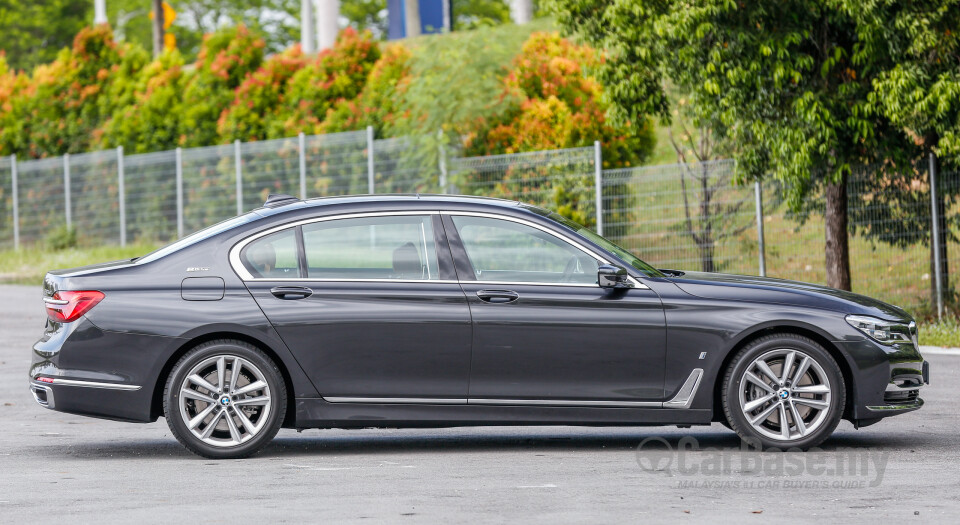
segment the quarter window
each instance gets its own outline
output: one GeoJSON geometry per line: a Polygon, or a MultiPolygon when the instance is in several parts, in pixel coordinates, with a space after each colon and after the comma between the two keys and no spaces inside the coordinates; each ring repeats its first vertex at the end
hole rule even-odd
{"type": "Polygon", "coordinates": [[[536,228],[507,220],[470,216],[454,216],[453,220],[478,281],[553,283],[595,284],[597,280],[598,261],[560,238],[536,228]]]}
{"type": "Polygon", "coordinates": [[[262,237],[252,242],[244,248],[241,254],[241,260],[246,268],[254,277],[263,278],[300,278],[298,254],[295,229],[291,228],[262,237]]]}
{"type": "Polygon", "coordinates": [[[308,279],[378,279],[401,280],[439,280],[438,264],[431,216],[414,216],[398,215],[339,219],[302,225],[308,279]]]}

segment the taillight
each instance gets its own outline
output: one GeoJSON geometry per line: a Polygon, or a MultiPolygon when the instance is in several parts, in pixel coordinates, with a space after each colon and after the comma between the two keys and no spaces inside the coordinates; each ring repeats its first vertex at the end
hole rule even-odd
{"type": "Polygon", "coordinates": [[[97,291],[58,291],[52,297],[44,298],[47,314],[50,319],[56,322],[65,323],[69,323],[74,321],[90,310],[104,298],[104,293],[97,291]]]}

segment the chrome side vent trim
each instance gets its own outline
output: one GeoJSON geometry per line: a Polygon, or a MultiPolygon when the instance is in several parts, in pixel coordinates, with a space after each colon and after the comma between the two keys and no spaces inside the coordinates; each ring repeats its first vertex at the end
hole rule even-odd
{"type": "Polygon", "coordinates": [[[684,409],[688,409],[691,405],[700,385],[703,374],[703,369],[695,368],[691,373],[680,389],[672,399],[663,403],[663,408],[684,409]]]}

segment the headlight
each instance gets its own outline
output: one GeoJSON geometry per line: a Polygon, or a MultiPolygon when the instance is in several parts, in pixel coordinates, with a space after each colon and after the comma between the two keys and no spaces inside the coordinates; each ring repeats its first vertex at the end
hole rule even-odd
{"type": "Polygon", "coordinates": [[[916,325],[912,320],[909,324],[901,322],[888,321],[868,316],[854,315],[848,315],[845,319],[850,325],[859,330],[871,338],[883,344],[906,343],[915,342],[914,339],[916,332],[916,325]]]}

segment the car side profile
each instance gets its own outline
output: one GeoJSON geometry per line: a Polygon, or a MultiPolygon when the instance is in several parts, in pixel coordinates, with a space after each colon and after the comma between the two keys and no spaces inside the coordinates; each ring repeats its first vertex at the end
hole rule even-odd
{"type": "Polygon", "coordinates": [[[440,195],[380,195],[303,200],[274,195],[260,208],[205,229],[141,258],[47,273],[42,295],[48,315],[44,333],[34,346],[28,384],[39,404],[56,411],[133,422],[153,422],[163,415],[176,438],[193,453],[212,458],[237,458],[256,453],[282,428],[438,427],[488,425],[691,426],[722,422],[742,437],[771,448],[806,448],[821,444],[844,418],[859,427],[922,407],[921,387],[929,382],[929,367],[918,352],[916,324],[904,310],[869,298],[816,285],[765,278],[656,269],[601,236],[552,212],[513,201],[440,195]]]}

